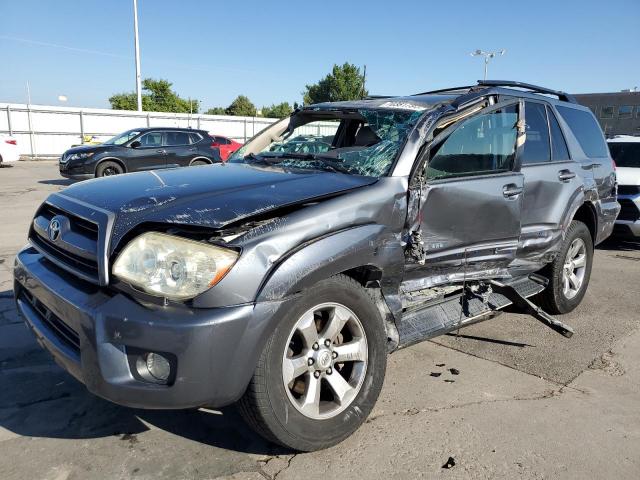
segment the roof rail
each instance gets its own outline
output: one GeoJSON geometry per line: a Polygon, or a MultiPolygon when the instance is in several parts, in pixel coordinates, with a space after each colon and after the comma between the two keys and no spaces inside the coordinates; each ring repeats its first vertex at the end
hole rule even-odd
{"type": "Polygon", "coordinates": [[[453,91],[464,90],[468,90],[476,86],[474,85],[472,86],[467,86],[453,87],[435,90],[434,90],[413,94],[410,96],[415,96],[431,94],[443,93],[453,91]]]}
{"type": "Polygon", "coordinates": [[[495,87],[513,87],[522,88],[537,93],[547,94],[557,96],[559,100],[577,104],[577,100],[571,95],[565,92],[550,89],[522,82],[503,80],[478,80],[478,86],[495,87]]]}

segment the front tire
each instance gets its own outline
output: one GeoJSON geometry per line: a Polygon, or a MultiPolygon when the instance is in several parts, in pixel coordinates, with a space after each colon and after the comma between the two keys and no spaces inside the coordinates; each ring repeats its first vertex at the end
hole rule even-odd
{"type": "Polygon", "coordinates": [[[550,265],[546,267],[549,284],[545,290],[540,294],[541,306],[551,314],[563,314],[574,310],[581,302],[586,292],[590,278],[593,258],[593,241],[589,230],[583,222],[573,220],[570,224],[558,256],[550,265]]]}
{"type": "Polygon", "coordinates": [[[112,176],[124,173],[124,170],[121,165],[116,162],[112,161],[106,161],[99,164],[96,173],[96,177],[112,176]]]}
{"type": "Polygon", "coordinates": [[[378,397],[383,383],[386,367],[386,335],[384,325],[373,299],[361,285],[349,277],[339,275],[318,283],[296,301],[269,338],[259,359],[255,373],[244,395],[238,404],[240,413],[254,430],[270,441],[295,450],[310,451],[326,448],[339,443],[353,433],[366,420],[378,397]]]}

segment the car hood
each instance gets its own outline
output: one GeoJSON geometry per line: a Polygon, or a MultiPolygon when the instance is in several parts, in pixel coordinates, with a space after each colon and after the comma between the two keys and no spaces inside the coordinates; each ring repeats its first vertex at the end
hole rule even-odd
{"type": "Polygon", "coordinates": [[[291,171],[240,164],[216,164],[207,166],[182,168],[134,173],[118,176],[88,180],[69,187],[60,194],[115,214],[112,238],[112,249],[129,230],[144,222],[167,223],[218,228],[248,217],[286,206],[297,204],[376,183],[377,178],[316,171],[291,171]]]}
{"type": "Polygon", "coordinates": [[[114,146],[110,145],[105,145],[101,144],[99,145],[82,145],[73,147],[65,151],[63,155],[68,155],[77,153],[92,152],[99,152],[107,149],[114,146]]]}
{"type": "Polygon", "coordinates": [[[620,185],[640,185],[640,168],[624,167],[617,167],[616,171],[617,183],[620,185]]]}

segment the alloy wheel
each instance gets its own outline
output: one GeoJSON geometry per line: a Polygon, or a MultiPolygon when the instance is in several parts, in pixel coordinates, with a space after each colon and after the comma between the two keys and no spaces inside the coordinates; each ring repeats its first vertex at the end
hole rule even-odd
{"type": "Polygon", "coordinates": [[[292,329],[283,355],[282,374],[285,390],[294,407],[302,414],[313,419],[326,419],[334,417],[347,408],[357,396],[366,375],[368,352],[366,335],[361,322],[353,311],[343,305],[336,303],[323,303],[310,309],[301,316],[292,329]]]}
{"type": "Polygon", "coordinates": [[[579,292],[584,282],[587,262],[587,250],[584,241],[580,238],[576,238],[570,245],[565,260],[563,270],[563,294],[568,299],[574,298],[579,292]]]}

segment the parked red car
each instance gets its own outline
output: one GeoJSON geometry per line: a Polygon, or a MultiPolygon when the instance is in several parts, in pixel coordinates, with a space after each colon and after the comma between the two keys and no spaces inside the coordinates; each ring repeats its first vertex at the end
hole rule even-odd
{"type": "Polygon", "coordinates": [[[226,161],[230,155],[240,148],[242,144],[226,137],[210,134],[213,140],[212,147],[217,147],[219,150],[220,156],[223,161],[226,161]]]}

